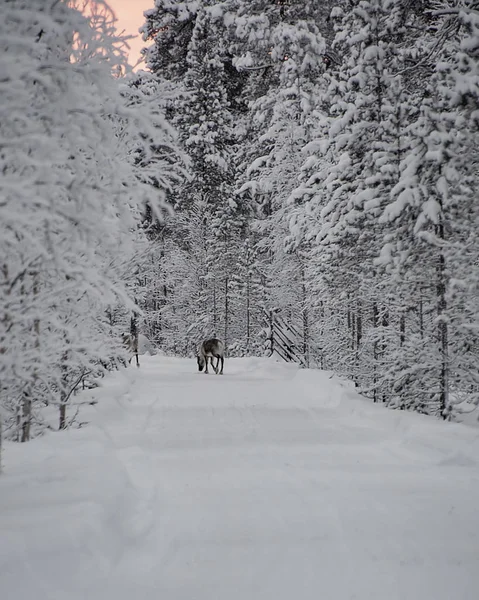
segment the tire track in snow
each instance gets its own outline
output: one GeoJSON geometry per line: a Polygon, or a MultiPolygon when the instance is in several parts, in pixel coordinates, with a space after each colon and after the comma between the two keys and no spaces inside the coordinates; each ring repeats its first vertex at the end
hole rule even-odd
{"type": "MultiPolygon", "coordinates": [[[[402,544],[392,538],[402,539],[413,560],[427,550],[427,543],[401,537],[401,520],[392,518],[404,493],[385,455],[391,444],[391,414],[370,409],[369,405],[338,388],[338,398],[332,389],[321,390],[321,374],[308,374],[306,383],[290,369],[285,375],[270,368],[263,380],[260,372],[235,371],[231,377],[202,379],[187,373],[187,363],[175,363],[166,378],[165,393],[152,399],[164,374],[149,372],[147,381],[138,383],[137,395],[142,396],[140,405],[127,408],[131,434],[124,439],[139,439],[138,447],[126,446],[118,452],[140,497],[145,520],[131,523],[133,538],[117,569],[118,581],[125,582],[137,574],[157,596],[177,600],[208,600],[226,597],[230,600],[285,598],[293,594],[302,600],[317,599],[318,590],[328,590],[329,597],[368,599],[428,598],[433,596],[410,594],[417,566],[404,560],[395,571],[395,560],[403,560],[402,544]],[[372,573],[376,573],[377,586],[371,589],[372,573]],[[397,481],[395,489],[390,494],[388,487],[397,481]],[[382,525],[390,537],[383,539],[382,525]],[[395,577],[402,583],[395,588],[395,577]]],[[[409,468],[415,457],[414,452],[394,457],[393,466],[407,481],[417,481],[418,470],[409,468]]],[[[411,505],[413,517],[417,519],[417,507],[411,505]]],[[[464,592],[461,600],[470,600],[464,592]]]]}

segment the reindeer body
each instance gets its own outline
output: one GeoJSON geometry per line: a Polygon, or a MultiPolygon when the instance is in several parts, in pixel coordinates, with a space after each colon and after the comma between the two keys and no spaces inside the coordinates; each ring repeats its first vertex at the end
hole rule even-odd
{"type": "Polygon", "coordinates": [[[198,368],[201,373],[205,367],[205,374],[208,374],[208,359],[216,374],[218,374],[219,366],[221,361],[221,369],[219,374],[223,374],[224,358],[224,345],[219,339],[214,338],[202,342],[199,348],[197,358],[198,368]],[[216,367],[214,364],[213,359],[217,358],[216,367]]]}
{"type": "Polygon", "coordinates": [[[136,364],[138,368],[140,366],[139,362],[138,343],[138,335],[134,336],[128,333],[122,333],[122,342],[125,349],[130,355],[128,362],[130,365],[134,357],[136,357],[136,364]]]}

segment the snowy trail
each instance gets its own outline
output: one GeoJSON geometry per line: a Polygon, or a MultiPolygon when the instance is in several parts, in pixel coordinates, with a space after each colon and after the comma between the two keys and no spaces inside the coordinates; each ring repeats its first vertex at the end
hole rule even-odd
{"type": "Polygon", "coordinates": [[[318,600],[453,600],[477,600],[479,585],[479,442],[476,430],[411,414],[389,411],[360,399],[352,389],[324,372],[302,371],[264,359],[228,360],[223,377],[198,374],[193,361],[144,357],[142,367],[112,376],[96,394],[101,402],[87,414],[91,425],[79,430],[47,436],[26,446],[7,445],[6,473],[0,480],[0,596],[4,600],[35,596],[36,600],[161,600],[318,600]]]}

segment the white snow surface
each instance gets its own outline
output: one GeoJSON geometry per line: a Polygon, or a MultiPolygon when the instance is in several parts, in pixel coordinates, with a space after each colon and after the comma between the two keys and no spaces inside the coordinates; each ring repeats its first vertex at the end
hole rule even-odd
{"type": "Polygon", "coordinates": [[[49,434],[24,445],[7,443],[4,452],[4,473],[0,478],[0,599],[5,600],[240,600],[477,600],[479,587],[479,441],[477,429],[376,406],[358,396],[351,385],[326,372],[305,370],[259,358],[226,360],[224,376],[198,374],[194,360],[142,356],[140,370],[133,367],[107,377],[101,388],[83,393],[82,401],[92,395],[99,403],[82,412],[83,428],[49,434]]]}

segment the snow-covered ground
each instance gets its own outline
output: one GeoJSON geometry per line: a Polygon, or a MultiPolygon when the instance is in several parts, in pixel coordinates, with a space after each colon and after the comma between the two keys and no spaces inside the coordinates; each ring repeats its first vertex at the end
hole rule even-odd
{"type": "Polygon", "coordinates": [[[81,419],[90,423],[80,429],[50,434],[25,445],[6,444],[0,488],[0,599],[5,600],[172,600],[477,600],[479,593],[479,430],[416,415],[388,410],[360,399],[352,388],[324,372],[301,370],[264,359],[233,359],[226,362],[224,376],[198,374],[194,361],[157,357],[142,359],[142,366],[111,375],[99,389],[84,394],[98,397],[99,403],[83,411],[81,419]]]}

